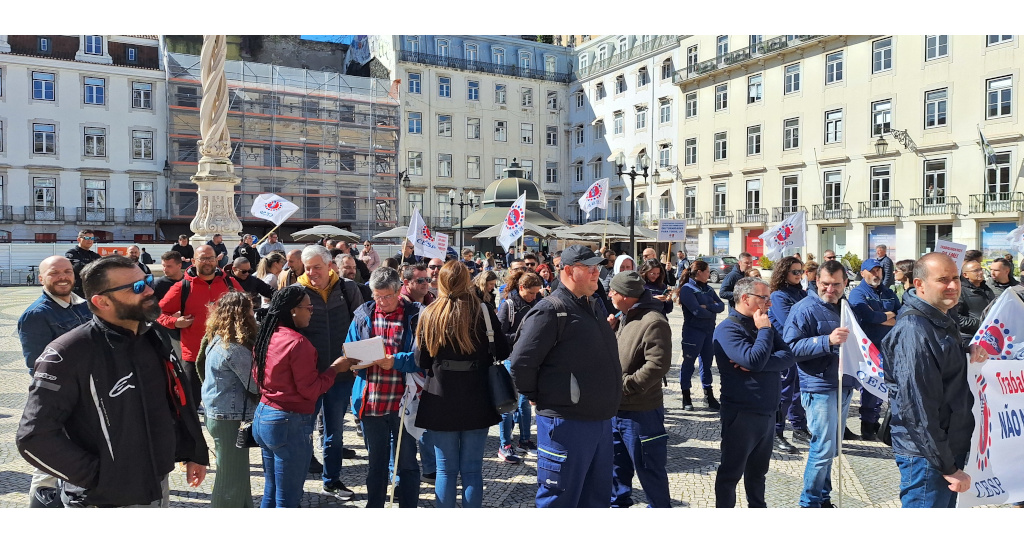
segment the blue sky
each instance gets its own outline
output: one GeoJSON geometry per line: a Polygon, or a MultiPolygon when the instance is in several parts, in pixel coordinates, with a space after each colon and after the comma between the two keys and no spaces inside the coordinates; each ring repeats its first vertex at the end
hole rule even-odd
{"type": "Polygon", "coordinates": [[[338,42],[346,44],[349,44],[354,36],[350,35],[301,35],[300,37],[303,39],[318,41],[334,42],[338,42]]]}

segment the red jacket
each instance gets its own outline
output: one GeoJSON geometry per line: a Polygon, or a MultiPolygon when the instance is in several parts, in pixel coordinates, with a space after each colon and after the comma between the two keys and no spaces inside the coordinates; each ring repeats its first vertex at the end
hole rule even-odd
{"type": "Polygon", "coordinates": [[[188,362],[195,362],[197,357],[202,339],[205,333],[209,307],[230,290],[226,281],[229,279],[235,291],[243,292],[242,286],[233,278],[227,276],[219,269],[215,269],[215,275],[211,283],[197,277],[195,265],[185,271],[183,280],[174,284],[160,302],[162,314],[158,319],[158,323],[169,329],[175,328],[173,314],[181,310],[182,286],[187,280],[190,284],[190,290],[182,315],[190,315],[194,317],[192,326],[181,329],[182,358],[188,362]]]}
{"type": "MultiPolygon", "coordinates": [[[[317,372],[317,350],[300,332],[279,325],[272,336],[267,351],[261,402],[280,410],[303,414],[314,414],[317,400],[335,384],[336,374],[331,368],[321,373],[317,372]]],[[[258,376],[254,365],[253,377],[258,381],[258,376]]]]}

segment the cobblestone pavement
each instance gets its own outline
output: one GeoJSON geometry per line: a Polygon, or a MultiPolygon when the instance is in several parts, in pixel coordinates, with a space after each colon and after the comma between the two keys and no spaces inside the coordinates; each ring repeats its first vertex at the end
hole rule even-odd
{"type": "MultiPolygon", "coordinates": [[[[27,507],[31,467],[19,456],[14,441],[30,379],[24,366],[16,330],[17,317],[40,293],[40,287],[0,288],[0,507],[27,507]]],[[[695,412],[682,412],[677,361],[669,375],[669,386],[666,390],[666,426],[669,433],[669,482],[674,505],[684,507],[714,507],[714,475],[720,460],[718,414],[705,408],[703,399],[695,395],[695,412]]],[[[846,441],[842,458],[843,507],[898,507],[899,475],[889,448],[878,442],[846,441]]],[[[484,463],[484,507],[533,507],[536,488],[536,457],[532,453],[519,465],[506,464],[497,458],[498,438],[497,427],[491,427],[484,463]]],[[[302,506],[317,507],[365,507],[366,450],[349,415],[344,438],[346,446],[357,451],[358,459],[344,461],[341,480],[357,494],[351,502],[340,502],[335,498],[320,494],[320,478],[307,476],[302,506]]],[[[807,446],[799,442],[793,442],[802,451],[797,455],[785,455],[775,452],[767,480],[767,500],[770,507],[795,507],[800,493],[807,446]]],[[[177,470],[171,474],[171,505],[179,507],[203,507],[209,505],[215,471],[212,465],[207,479],[197,490],[186,486],[183,473],[177,470]]],[[[251,449],[251,482],[254,505],[259,505],[264,485],[259,449],[251,449]]],[[[682,317],[677,307],[670,317],[674,337],[674,354],[678,359],[682,317]]],[[[435,501],[432,483],[421,483],[421,506],[433,508],[435,501]]],[[[860,426],[856,414],[859,398],[855,395],[849,426],[855,433],[860,426]]],[[[634,507],[643,507],[647,501],[635,480],[634,507]]],[[[741,481],[738,498],[742,507],[746,504],[741,481]]]]}

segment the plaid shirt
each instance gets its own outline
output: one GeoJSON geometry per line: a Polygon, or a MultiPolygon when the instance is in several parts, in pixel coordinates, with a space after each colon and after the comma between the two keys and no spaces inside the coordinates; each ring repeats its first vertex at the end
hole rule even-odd
{"type": "MultiPolygon", "coordinates": [[[[382,416],[399,410],[400,402],[405,390],[405,374],[394,369],[383,369],[375,365],[367,369],[367,391],[361,414],[369,416],[382,416]]],[[[402,325],[404,310],[400,302],[398,307],[390,313],[382,312],[378,304],[373,313],[372,328],[372,335],[383,337],[385,353],[392,355],[400,351],[404,330],[402,325]]]]}

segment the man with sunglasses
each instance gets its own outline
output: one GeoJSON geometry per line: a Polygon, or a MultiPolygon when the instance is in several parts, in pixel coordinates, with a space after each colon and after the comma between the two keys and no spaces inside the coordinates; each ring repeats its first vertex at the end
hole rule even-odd
{"type": "Polygon", "coordinates": [[[78,245],[65,253],[65,257],[71,261],[75,277],[75,282],[73,292],[80,297],[84,297],[80,275],[83,268],[88,264],[100,258],[100,255],[91,250],[96,238],[93,230],[81,230],[78,234],[77,241],[78,245]]]}
{"type": "Polygon", "coordinates": [[[209,453],[191,397],[184,389],[183,371],[164,330],[153,323],[161,312],[151,287],[154,280],[126,257],[110,256],[86,266],[82,271],[83,287],[95,318],[51,342],[36,363],[36,371],[16,437],[18,450],[29,463],[56,476],[62,503],[70,507],[169,506],[168,476],[176,462],[186,462],[186,482],[196,488],[205,479],[209,453]]]}
{"type": "Polygon", "coordinates": [[[436,298],[439,293],[438,288],[438,278],[440,270],[444,264],[444,260],[440,258],[434,258],[429,260],[427,267],[430,280],[429,290],[436,298]]]}
{"type": "Polygon", "coordinates": [[[401,296],[408,302],[417,302],[421,304],[425,307],[434,301],[436,297],[429,291],[431,281],[428,272],[428,265],[421,263],[404,266],[402,277],[403,281],[403,285],[401,289],[401,296]]]}
{"type": "MultiPolygon", "coordinates": [[[[884,268],[878,259],[867,259],[860,266],[861,282],[851,290],[848,300],[858,322],[868,338],[880,349],[883,339],[893,327],[901,304],[895,292],[884,284],[884,268]]],[[[862,387],[860,392],[861,398],[860,414],[861,422],[861,439],[868,441],[874,441],[880,426],[879,420],[882,400],[862,387]]],[[[973,263],[979,270],[980,265],[973,263]]]]}
{"type": "Polygon", "coordinates": [[[245,256],[241,256],[234,259],[231,265],[225,268],[228,274],[232,277],[240,284],[242,289],[250,295],[254,305],[258,307],[262,304],[260,297],[270,299],[275,291],[271,286],[262,280],[254,276],[253,264],[245,256]]]}

